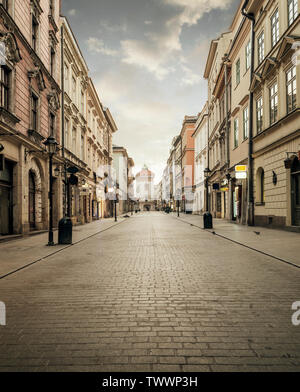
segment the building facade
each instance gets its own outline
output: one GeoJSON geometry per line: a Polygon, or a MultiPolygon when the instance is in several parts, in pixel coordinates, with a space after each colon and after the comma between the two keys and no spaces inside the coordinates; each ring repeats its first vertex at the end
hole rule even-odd
{"type": "MultiPolygon", "coordinates": [[[[0,41],[4,53],[1,59],[1,91],[0,114],[0,142],[2,146],[0,160],[0,235],[21,234],[47,229],[49,213],[48,200],[49,185],[48,166],[49,159],[43,143],[49,136],[53,136],[60,144],[60,94],[59,29],[60,1],[8,0],[0,3],[0,41]]],[[[54,224],[62,214],[61,202],[61,184],[55,179],[53,183],[54,203],[58,206],[54,212],[54,224]]],[[[59,163],[60,157],[55,157],[55,162],[59,163]]]]}
{"type": "Polygon", "coordinates": [[[194,203],[193,212],[196,214],[203,214],[207,208],[205,198],[205,186],[204,171],[207,167],[208,164],[207,159],[208,128],[208,107],[207,102],[198,117],[198,119],[195,125],[195,131],[193,134],[195,149],[194,176],[195,189],[194,196],[194,203]]]}
{"type": "Polygon", "coordinates": [[[299,54],[300,40],[299,0],[285,0],[283,1],[249,1],[246,11],[252,13],[255,18],[255,44],[254,75],[251,86],[254,103],[253,124],[253,175],[255,212],[254,220],[256,224],[273,227],[300,227],[300,173],[299,169],[300,133],[299,127],[300,119],[300,58],[299,54]]]}
{"type": "Polygon", "coordinates": [[[127,150],[123,147],[113,146],[113,154],[114,176],[117,184],[118,192],[118,199],[117,214],[119,215],[131,212],[135,206],[133,206],[134,200],[134,177],[133,173],[134,163],[133,159],[128,156],[127,150]]]}
{"type": "Polygon", "coordinates": [[[182,208],[185,213],[193,213],[194,195],[194,155],[195,151],[194,146],[194,139],[192,136],[195,130],[195,125],[198,118],[195,116],[185,116],[182,127],[181,133],[180,135],[182,143],[182,154],[181,158],[182,176],[182,208]]]}
{"type": "MultiPolygon", "coordinates": [[[[104,107],[100,100],[94,85],[89,75],[89,70],[66,18],[61,17],[61,29],[63,37],[62,58],[62,63],[63,74],[62,78],[63,92],[62,118],[64,119],[62,126],[63,155],[65,168],[75,168],[78,172],[76,176],[78,181],[72,182],[68,179],[65,191],[65,207],[67,215],[70,216],[74,225],[92,222],[93,220],[112,216],[111,203],[106,198],[104,182],[104,174],[110,172],[113,158],[112,151],[112,135],[117,131],[117,127],[108,108],[104,107]]],[[[63,174],[61,170],[61,178],[63,181],[63,174]]]]}
{"type": "Polygon", "coordinates": [[[139,206],[140,211],[155,211],[156,204],[155,201],[156,196],[154,186],[154,180],[155,176],[153,172],[145,165],[142,170],[136,174],[136,196],[139,206]]]}

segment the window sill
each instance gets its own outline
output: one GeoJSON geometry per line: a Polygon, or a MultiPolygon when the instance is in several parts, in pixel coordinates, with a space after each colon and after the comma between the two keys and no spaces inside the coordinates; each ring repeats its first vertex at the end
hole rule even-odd
{"type": "Polygon", "coordinates": [[[254,204],[256,205],[254,206],[265,206],[265,202],[258,202],[254,204]]]}
{"type": "Polygon", "coordinates": [[[9,125],[14,126],[21,121],[21,120],[12,113],[8,110],[3,107],[0,107],[0,121],[1,121],[9,125]]]}

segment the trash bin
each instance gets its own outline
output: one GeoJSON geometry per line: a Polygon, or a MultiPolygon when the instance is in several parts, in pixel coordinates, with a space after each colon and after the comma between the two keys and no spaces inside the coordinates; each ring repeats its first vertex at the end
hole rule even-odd
{"type": "Polygon", "coordinates": [[[59,244],[72,244],[72,222],[70,218],[65,217],[59,221],[59,236],[58,240],[59,244]]]}
{"type": "Polygon", "coordinates": [[[212,214],[208,212],[206,212],[203,217],[204,221],[204,229],[212,229],[213,227],[213,225],[212,214]]]}

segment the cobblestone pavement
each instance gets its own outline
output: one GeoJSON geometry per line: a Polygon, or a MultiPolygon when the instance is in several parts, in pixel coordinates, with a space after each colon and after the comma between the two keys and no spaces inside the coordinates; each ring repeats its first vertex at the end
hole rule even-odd
{"type": "Polygon", "coordinates": [[[300,270],[196,228],[161,213],[144,213],[129,219],[121,224],[48,258],[24,270],[0,280],[0,300],[7,304],[7,326],[0,328],[0,371],[186,371],[300,371],[300,327],[291,325],[292,303],[300,299],[300,270]]]}

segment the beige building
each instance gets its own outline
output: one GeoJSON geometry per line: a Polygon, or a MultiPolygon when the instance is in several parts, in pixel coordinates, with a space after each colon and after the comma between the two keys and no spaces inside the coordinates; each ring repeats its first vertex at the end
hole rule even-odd
{"type": "MultiPolygon", "coordinates": [[[[62,116],[64,120],[62,127],[63,154],[67,169],[74,167],[79,171],[76,175],[78,182],[74,184],[68,181],[65,198],[65,207],[74,224],[82,224],[90,222],[94,219],[98,219],[111,216],[111,210],[106,198],[103,181],[105,172],[109,172],[112,161],[112,134],[117,131],[117,127],[108,108],[103,107],[92,81],[88,75],[89,70],[66,18],[62,17],[61,22],[63,34],[63,74],[64,88],[62,116]]],[[[60,175],[63,176],[63,170],[60,175]]]]}
{"type": "Polygon", "coordinates": [[[249,134],[250,117],[249,96],[249,91],[251,72],[251,21],[242,15],[242,9],[243,1],[238,8],[230,28],[234,37],[224,61],[230,71],[231,86],[230,119],[229,152],[229,175],[227,187],[228,191],[228,213],[227,218],[242,224],[246,224],[248,217],[248,180],[249,172],[240,175],[236,173],[236,166],[245,166],[248,170],[249,134]],[[241,176],[245,178],[237,178],[241,176]]]}
{"type": "Polygon", "coordinates": [[[213,216],[217,218],[229,218],[229,213],[228,206],[230,202],[229,194],[228,187],[229,157],[229,136],[231,97],[231,78],[230,70],[224,57],[227,53],[233,36],[231,29],[229,31],[223,34],[217,39],[212,41],[207,60],[204,77],[208,82],[208,134],[209,132],[207,163],[210,170],[209,187],[209,209],[213,216]]]}
{"type": "Polygon", "coordinates": [[[205,180],[204,175],[204,171],[207,167],[207,153],[208,131],[208,106],[206,102],[201,112],[198,116],[198,119],[195,125],[195,131],[193,135],[195,147],[195,153],[194,174],[195,192],[193,212],[196,214],[203,214],[207,208],[206,203],[205,180]]]}
{"type": "Polygon", "coordinates": [[[254,96],[253,131],[253,158],[255,214],[255,224],[279,227],[300,227],[300,165],[299,161],[300,141],[300,58],[299,54],[300,40],[299,0],[261,1],[249,1],[246,11],[255,15],[255,49],[254,76],[251,87],[254,96]]]}
{"type": "Polygon", "coordinates": [[[129,157],[126,148],[117,146],[113,146],[113,158],[114,172],[115,182],[117,183],[118,191],[118,200],[117,213],[118,215],[130,212],[134,209],[134,183],[133,185],[134,179],[133,171],[134,163],[133,159],[129,157]]]}
{"type": "Polygon", "coordinates": [[[271,1],[250,1],[241,1],[229,30],[211,43],[204,76],[208,81],[209,151],[208,159],[211,172],[209,181],[211,210],[214,217],[230,219],[243,224],[252,224],[276,227],[300,227],[299,152],[300,148],[299,133],[299,115],[300,61],[299,57],[300,37],[299,5],[297,0],[271,1]],[[243,174],[236,171],[239,166],[247,170],[243,174]]]}

